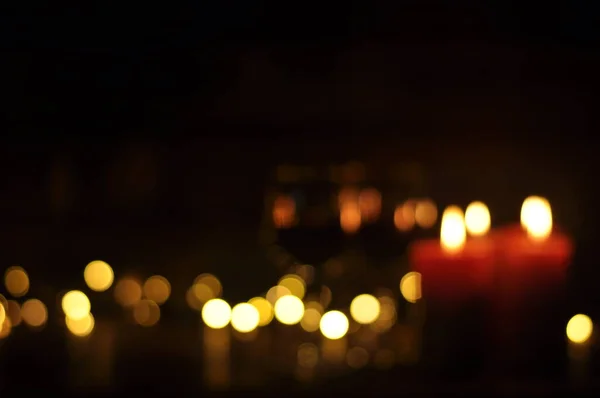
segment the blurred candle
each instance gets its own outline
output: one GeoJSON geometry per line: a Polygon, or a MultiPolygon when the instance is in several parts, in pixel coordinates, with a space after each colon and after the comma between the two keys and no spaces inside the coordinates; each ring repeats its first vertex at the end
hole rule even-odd
{"type": "Polygon", "coordinates": [[[421,290],[415,289],[415,297],[423,297],[426,314],[422,345],[424,363],[427,369],[435,373],[435,377],[472,377],[484,368],[487,342],[487,303],[493,284],[494,246],[490,239],[484,238],[487,230],[483,223],[474,223],[471,211],[469,232],[477,231],[480,235],[475,239],[467,239],[467,228],[462,210],[456,206],[449,206],[443,213],[441,222],[440,239],[417,241],[409,249],[409,260],[415,276],[419,275],[421,290]]]}
{"type": "Polygon", "coordinates": [[[524,200],[521,211],[521,226],[510,226],[494,233],[499,249],[499,259],[496,273],[497,291],[495,296],[497,312],[495,318],[498,322],[495,328],[501,339],[497,345],[500,356],[507,372],[516,376],[523,371],[544,373],[544,377],[552,378],[564,372],[564,326],[567,320],[564,311],[564,291],[566,279],[566,270],[571,258],[572,250],[571,240],[564,234],[554,228],[551,208],[549,202],[544,198],[533,196],[524,200]]]}
{"type": "MultiPolygon", "coordinates": [[[[422,280],[422,294],[427,301],[436,300],[450,305],[454,302],[488,293],[491,287],[494,256],[493,246],[489,240],[467,240],[467,233],[464,216],[460,208],[456,206],[449,206],[443,213],[441,224],[440,239],[416,241],[410,248],[409,253],[410,263],[413,270],[420,273],[422,280]]],[[[488,231],[481,231],[480,239],[488,231]]]]}

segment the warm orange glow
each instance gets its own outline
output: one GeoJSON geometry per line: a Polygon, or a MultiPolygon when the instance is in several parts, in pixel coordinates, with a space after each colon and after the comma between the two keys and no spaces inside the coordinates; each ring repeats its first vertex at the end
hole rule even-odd
{"type": "Polygon", "coordinates": [[[275,200],[273,204],[273,222],[277,228],[288,228],[292,226],[295,220],[296,212],[296,205],[294,200],[291,196],[283,195],[279,195],[275,200]]]}
{"type": "Polygon", "coordinates": [[[417,202],[415,209],[415,220],[418,225],[422,228],[430,228],[434,225],[437,220],[438,212],[436,204],[432,200],[428,199],[424,199],[417,202]]]}
{"type": "Polygon", "coordinates": [[[93,316],[90,312],[87,316],[78,320],[74,320],[68,317],[65,317],[65,323],[69,331],[74,335],[80,337],[84,337],[89,335],[93,330],[95,325],[95,321],[93,316]]]}
{"type": "Polygon", "coordinates": [[[3,304],[1,302],[0,304],[0,330],[7,316],[7,312],[3,304]]]}
{"type": "Polygon", "coordinates": [[[344,205],[349,203],[358,204],[359,200],[359,195],[360,195],[359,191],[355,188],[351,187],[346,187],[341,189],[338,195],[338,208],[341,209],[344,205]]]}
{"type": "Polygon", "coordinates": [[[362,294],[355,297],[352,301],[350,307],[350,313],[353,319],[360,324],[369,324],[375,322],[379,316],[381,311],[380,304],[379,300],[373,296],[368,294],[362,294]]]}
{"type": "Polygon", "coordinates": [[[349,323],[348,319],[342,312],[338,311],[329,311],[324,314],[321,318],[320,323],[320,328],[322,335],[331,340],[335,340],[340,339],[345,336],[349,328],[349,323]]]}
{"type": "Polygon", "coordinates": [[[397,229],[401,231],[409,231],[414,227],[415,223],[415,209],[416,205],[414,201],[410,200],[402,204],[397,206],[394,213],[394,223],[397,229]]]}
{"type": "Polygon", "coordinates": [[[295,296],[291,295],[285,295],[277,300],[274,307],[275,316],[278,321],[283,324],[288,325],[294,325],[298,323],[302,320],[304,313],[304,305],[301,299],[295,296]]]}
{"type": "Polygon", "coordinates": [[[19,297],[24,296],[28,292],[30,283],[29,278],[25,270],[21,267],[17,266],[13,266],[6,270],[4,279],[6,288],[9,293],[14,297],[19,297]]]}
{"type": "Polygon", "coordinates": [[[400,282],[400,290],[402,295],[408,302],[413,303],[417,302],[421,297],[421,274],[417,272],[410,272],[403,276],[400,282]]]}
{"type": "MultiPolygon", "coordinates": [[[[19,303],[13,300],[9,300],[7,303],[6,312],[6,317],[10,318],[10,323],[11,321],[12,326],[17,326],[21,323],[22,319],[21,312],[21,307],[19,303]]],[[[0,302],[0,306],[2,305],[0,302]]]]}
{"type": "Polygon", "coordinates": [[[223,328],[229,324],[231,320],[231,315],[232,311],[230,305],[225,301],[221,299],[211,299],[203,306],[202,311],[202,318],[205,324],[209,327],[213,329],[219,329],[223,328]]]}
{"type": "Polygon", "coordinates": [[[65,315],[74,320],[78,320],[83,318],[87,316],[90,312],[91,306],[90,302],[88,298],[84,293],[80,291],[75,290],[67,293],[63,296],[62,301],[62,308],[65,315]]]}
{"type": "Polygon", "coordinates": [[[155,303],[160,305],[167,301],[170,296],[171,292],[171,285],[165,277],[159,275],[155,275],[147,279],[143,286],[143,292],[146,298],[155,302],[155,303]]]}
{"type": "Polygon", "coordinates": [[[491,226],[491,216],[488,207],[483,202],[475,201],[468,205],[465,212],[465,224],[468,234],[476,237],[486,235],[491,226]]]}
{"type": "Polygon", "coordinates": [[[380,192],[374,188],[368,188],[361,191],[359,195],[358,202],[360,211],[362,218],[365,222],[371,222],[376,221],[379,217],[381,212],[382,200],[380,192]]]}
{"type": "Polygon", "coordinates": [[[320,321],[322,314],[317,308],[306,308],[304,314],[300,323],[302,329],[308,332],[316,332],[319,328],[320,321]]]}
{"type": "Polygon", "coordinates": [[[3,339],[10,335],[12,328],[12,324],[10,318],[6,317],[3,323],[4,324],[0,324],[0,339],[3,339]]]}
{"type": "Polygon", "coordinates": [[[28,325],[34,327],[39,327],[45,324],[48,318],[47,308],[40,300],[34,299],[28,299],[22,306],[21,311],[21,315],[24,322],[28,325]]]}
{"type": "Polygon", "coordinates": [[[160,319],[160,308],[158,304],[151,300],[147,299],[143,299],[136,303],[133,309],[133,315],[134,319],[139,325],[148,327],[156,324],[160,319]]]}
{"type": "Polygon", "coordinates": [[[292,294],[290,290],[286,287],[279,285],[278,285],[269,289],[269,290],[266,295],[266,299],[274,306],[278,299],[286,295],[290,295],[292,294]]]}
{"type": "Polygon", "coordinates": [[[112,268],[106,262],[97,260],[89,263],[84,270],[84,279],[88,287],[92,290],[100,292],[108,290],[112,285],[114,278],[114,274],[112,268]]]}
{"type": "Polygon", "coordinates": [[[362,222],[362,218],[359,206],[357,203],[352,202],[348,202],[343,204],[340,209],[340,224],[343,231],[348,234],[352,234],[357,232],[360,228],[362,222]]]}
{"type": "Polygon", "coordinates": [[[194,294],[195,300],[201,304],[203,304],[211,299],[220,297],[222,293],[222,284],[215,275],[209,274],[201,274],[196,278],[192,287],[192,293],[194,294]]]}
{"type": "Polygon", "coordinates": [[[440,237],[442,248],[449,253],[454,253],[462,250],[466,240],[466,229],[462,210],[456,206],[450,206],[445,209],[442,217],[440,237]]]}
{"type": "Polygon", "coordinates": [[[121,306],[126,307],[131,307],[138,303],[142,298],[142,288],[140,283],[138,280],[131,278],[125,278],[118,281],[116,285],[114,291],[115,299],[121,306]]]}
{"type": "Polygon", "coordinates": [[[291,294],[301,299],[303,298],[305,294],[306,286],[304,280],[297,275],[291,274],[286,275],[279,280],[278,285],[288,289],[291,294]]]}
{"type": "Polygon", "coordinates": [[[593,331],[593,323],[591,319],[586,315],[582,314],[577,314],[570,319],[567,325],[566,329],[566,333],[569,340],[574,343],[581,344],[587,342],[591,336],[593,331]]]}
{"type": "Polygon", "coordinates": [[[265,326],[269,324],[272,320],[274,316],[274,312],[272,304],[264,298],[260,297],[256,297],[248,301],[250,304],[254,306],[257,310],[259,314],[259,321],[258,326],[265,326]]]}
{"type": "Polygon", "coordinates": [[[544,198],[536,196],[529,196],[523,203],[521,210],[521,224],[532,240],[544,240],[552,233],[553,221],[551,208],[549,202],[544,198]]]}

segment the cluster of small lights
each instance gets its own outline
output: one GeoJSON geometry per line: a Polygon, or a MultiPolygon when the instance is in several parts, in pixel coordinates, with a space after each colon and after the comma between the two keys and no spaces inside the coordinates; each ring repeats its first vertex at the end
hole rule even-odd
{"type": "MultiPolygon", "coordinates": [[[[223,329],[230,325],[239,334],[249,334],[258,328],[267,326],[275,319],[284,326],[298,325],[308,333],[319,332],[330,342],[341,341],[349,333],[355,333],[362,325],[377,333],[384,333],[394,325],[397,319],[395,293],[386,289],[379,289],[373,294],[362,293],[354,297],[347,310],[328,309],[332,293],[328,287],[323,286],[318,295],[308,294],[307,287],[312,281],[312,266],[300,265],[295,272],[284,276],[264,294],[232,306],[222,298],[223,288],[218,278],[211,274],[200,274],[186,292],[186,301],[191,308],[199,312],[204,323],[209,329],[223,329]]],[[[130,312],[135,322],[142,326],[152,326],[160,322],[161,307],[171,296],[171,285],[165,277],[153,274],[143,282],[133,276],[126,276],[118,280],[114,287],[114,297],[121,306],[130,312]]],[[[4,274],[4,285],[12,300],[0,295],[0,338],[5,338],[22,322],[32,328],[42,328],[48,320],[48,312],[45,303],[35,298],[28,298],[21,304],[17,300],[25,297],[30,291],[30,278],[21,266],[12,266],[4,274]]],[[[490,212],[483,202],[472,202],[464,213],[459,207],[449,206],[444,211],[441,224],[441,238],[449,250],[455,250],[463,243],[467,234],[476,237],[487,233],[491,225],[490,212]]],[[[339,193],[339,205],[342,226],[346,232],[359,227],[362,221],[371,222],[378,218],[381,208],[381,195],[374,189],[359,191],[348,189],[339,193]],[[350,212],[348,217],[343,216],[344,212],[350,212]]],[[[93,333],[95,323],[90,300],[82,290],[70,290],[61,297],[61,304],[66,328],[73,336],[84,337],[93,333]]],[[[437,219],[437,208],[431,200],[409,200],[397,207],[394,214],[396,228],[403,231],[411,229],[416,224],[424,228],[432,227],[437,219]]],[[[543,198],[531,197],[524,202],[521,217],[522,225],[533,238],[542,238],[553,225],[548,203],[543,198]]],[[[112,287],[115,277],[113,270],[105,261],[91,261],[85,268],[83,274],[86,287],[95,292],[106,292],[112,287]]],[[[567,337],[573,344],[584,344],[589,341],[593,331],[593,322],[587,315],[577,314],[569,321],[566,328],[567,337]]],[[[409,303],[417,303],[421,298],[421,274],[410,271],[401,278],[399,288],[402,297],[409,303]]],[[[360,368],[369,360],[368,353],[362,346],[344,350],[348,364],[353,368],[360,368]]],[[[313,367],[317,357],[316,346],[307,342],[298,348],[298,361],[308,368],[313,367]]],[[[373,360],[383,368],[393,360],[393,354],[380,349],[373,360]]],[[[287,212],[280,210],[279,220],[293,218],[289,207],[287,212]]]]}

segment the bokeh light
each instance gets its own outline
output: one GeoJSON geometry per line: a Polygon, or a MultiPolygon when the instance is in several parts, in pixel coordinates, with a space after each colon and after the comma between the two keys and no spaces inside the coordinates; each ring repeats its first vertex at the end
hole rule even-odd
{"type": "Polygon", "coordinates": [[[269,289],[266,295],[266,299],[274,306],[278,299],[284,296],[292,294],[290,290],[286,287],[278,285],[269,289]]]}
{"type": "Polygon", "coordinates": [[[80,319],[76,320],[72,319],[67,316],[65,319],[65,323],[69,332],[76,336],[80,337],[84,337],[89,335],[93,330],[95,325],[95,321],[93,316],[90,312],[88,315],[80,319]]]}
{"type": "Polygon", "coordinates": [[[448,206],[444,211],[442,217],[440,235],[440,239],[442,247],[447,253],[456,253],[462,249],[466,241],[466,230],[463,211],[457,206],[448,206]]]}
{"type": "Polygon", "coordinates": [[[7,312],[4,306],[4,304],[0,303],[0,328],[7,316],[7,312]]]}
{"type": "Polygon", "coordinates": [[[549,236],[552,231],[553,221],[551,207],[547,199],[536,196],[530,196],[524,200],[521,210],[521,224],[531,238],[535,240],[543,240],[549,236]]]}
{"type": "Polygon", "coordinates": [[[304,314],[304,304],[301,299],[295,296],[291,295],[286,295],[278,299],[275,304],[274,309],[276,319],[281,323],[287,325],[294,325],[300,322],[304,314]]]}
{"type": "Polygon", "coordinates": [[[112,286],[114,279],[114,273],[110,265],[103,261],[96,260],[91,262],[85,267],[84,274],[84,279],[87,285],[91,290],[99,292],[106,291],[112,286]]]}
{"type": "Polygon", "coordinates": [[[219,298],[222,293],[222,285],[218,278],[211,274],[206,273],[198,276],[195,280],[193,286],[195,298],[201,303],[205,303],[210,300],[215,298],[219,298]]]}
{"type": "Polygon", "coordinates": [[[3,339],[9,336],[11,332],[12,328],[12,326],[10,318],[6,317],[4,321],[0,326],[0,339],[3,339]]]}
{"type": "Polygon", "coordinates": [[[120,280],[117,283],[114,290],[115,299],[121,306],[126,307],[131,307],[138,303],[142,298],[142,287],[139,281],[133,278],[128,277],[120,280]]]}
{"type": "Polygon", "coordinates": [[[296,204],[294,200],[291,196],[283,195],[279,195],[275,200],[273,204],[273,219],[274,225],[278,228],[288,228],[292,226],[295,220],[296,208],[296,204]]]}
{"type": "Polygon", "coordinates": [[[231,319],[231,313],[232,311],[230,305],[225,301],[221,299],[211,299],[203,306],[202,311],[202,318],[205,324],[209,327],[213,329],[219,329],[223,328],[228,325],[231,319]]]}
{"type": "Polygon", "coordinates": [[[436,204],[430,199],[425,199],[417,202],[415,208],[415,215],[414,213],[416,223],[422,228],[426,229],[434,226],[437,220],[438,212],[436,204]]]}
{"type": "Polygon", "coordinates": [[[300,323],[302,329],[308,332],[314,332],[319,330],[320,321],[323,313],[316,308],[306,308],[303,316],[300,323]]]}
{"type": "Polygon", "coordinates": [[[24,322],[28,325],[34,327],[40,327],[44,325],[47,321],[48,317],[47,309],[43,302],[37,299],[29,299],[22,305],[21,310],[21,316],[24,322]]]}
{"type": "Polygon", "coordinates": [[[4,276],[5,285],[8,292],[14,297],[19,297],[24,296],[28,292],[30,285],[29,278],[25,270],[21,267],[17,266],[14,266],[7,269],[4,276]]]}
{"type": "Polygon", "coordinates": [[[157,304],[162,304],[167,301],[170,296],[171,292],[171,286],[168,280],[164,277],[159,275],[155,275],[148,278],[143,286],[143,293],[146,299],[152,300],[157,304]]]}
{"type": "Polygon", "coordinates": [[[240,303],[233,307],[231,311],[231,324],[234,329],[239,332],[244,333],[248,333],[254,330],[258,327],[260,319],[260,315],[258,310],[252,304],[248,303],[240,303]]]}
{"type": "Polygon", "coordinates": [[[331,340],[336,340],[341,338],[345,336],[349,328],[349,323],[348,318],[341,312],[336,310],[327,312],[321,317],[320,324],[320,328],[322,335],[331,340]]]}
{"type": "Polygon", "coordinates": [[[142,326],[149,327],[154,325],[158,323],[160,319],[161,313],[160,308],[158,304],[152,300],[148,299],[143,299],[136,303],[133,309],[133,317],[136,323],[142,326]]]}
{"type": "Polygon", "coordinates": [[[593,331],[593,323],[591,319],[586,315],[582,314],[577,314],[570,319],[567,325],[566,329],[566,333],[569,340],[574,343],[581,344],[587,342],[591,336],[593,331]]]}
{"type": "Polygon", "coordinates": [[[379,217],[381,212],[382,202],[381,194],[377,189],[373,188],[366,188],[361,191],[358,198],[358,201],[361,217],[365,222],[372,222],[376,221],[379,217]]]}
{"type": "Polygon", "coordinates": [[[83,318],[87,316],[90,312],[91,306],[90,302],[88,298],[84,293],[80,291],[75,290],[67,293],[63,296],[62,301],[62,308],[65,315],[74,320],[78,320],[83,318]]]}
{"type": "Polygon", "coordinates": [[[394,224],[398,230],[403,231],[408,231],[414,228],[415,222],[415,216],[416,202],[412,200],[409,200],[397,206],[394,212],[394,224]]]}
{"type": "Polygon", "coordinates": [[[350,307],[350,313],[353,319],[357,322],[361,324],[368,324],[372,323],[377,320],[380,314],[380,304],[378,299],[371,295],[367,294],[362,294],[355,297],[352,301],[350,307]]]}
{"type": "Polygon", "coordinates": [[[404,275],[401,280],[399,285],[401,293],[405,300],[411,303],[416,303],[421,297],[421,274],[417,272],[411,271],[404,275]]]}
{"type": "Polygon", "coordinates": [[[16,301],[10,299],[7,303],[6,312],[6,316],[11,319],[10,320],[13,327],[17,326],[21,323],[22,319],[21,312],[21,308],[20,304],[16,301]]]}
{"type": "Polygon", "coordinates": [[[304,280],[297,275],[291,274],[290,275],[286,275],[279,280],[278,285],[286,288],[289,290],[290,294],[295,296],[301,299],[304,298],[306,287],[304,280]]]}
{"type": "Polygon", "coordinates": [[[343,203],[340,209],[340,225],[343,231],[348,234],[354,234],[360,229],[362,221],[362,217],[358,203],[349,202],[347,203],[343,203]]]}
{"type": "Polygon", "coordinates": [[[489,230],[491,226],[491,216],[488,207],[483,202],[475,201],[468,205],[465,212],[465,224],[467,232],[472,236],[476,237],[485,235],[489,230]]]}
{"type": "Polygon", "coordinates": [[[259,321],[258,326],[265,326],[269,324],[272,320],[274,316],[274,312],[273,307],[269,301],[264,298],[260,297],[256,297],[249,300],[249,303],[254,306],[257,310],[259,314],[259,321]]]}

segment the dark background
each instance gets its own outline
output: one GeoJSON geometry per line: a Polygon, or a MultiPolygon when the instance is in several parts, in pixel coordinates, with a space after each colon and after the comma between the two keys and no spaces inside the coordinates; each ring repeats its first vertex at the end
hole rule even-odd
{"type": "Polygon", "coordinates": [[[431,196],[441,205],[481,199],[489,204],[495,225],[518,220],[520,204],[527,194],[544,194],[553,205],[556,222],[575,237],[577,250],[570,277],[570,306],[575,311],[598,317],[598,269],[594,248],[597,213],[595,111],[600,66],[598,13],[589,2],[561,2],[559,6],[517,7],[511,2],[398,2],[350,2],[343,4],[229,1],[188,3],[146,3],[137,8],[126,6],[53,9],[41,7],[8,12],[2,18],[0,97],[3,136],[0,147],[1,264],[22,264],[30,274],[33,287],[38,279],[60,290],[75,285],[85,264],[96,257],[107,260],[118,272],[158,273],[185,284],[201,271],[217,272],[226,287],[226,297],[236,301],[266,289],[276,280],[277,271],[267,263],[258,235],[264,211],[264,197],[277,164],[287,163],[321,167],[352,160],[363,161],[372,175],[399,163],[416,165],[426,177],[415,194],[431,196]]]}

